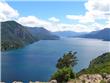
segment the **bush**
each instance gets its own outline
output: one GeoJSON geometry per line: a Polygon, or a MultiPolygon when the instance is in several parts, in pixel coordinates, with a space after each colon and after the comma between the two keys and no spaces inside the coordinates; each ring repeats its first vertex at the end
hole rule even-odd
{"type": "Polygon", "coordinates": [[[65,68],[59,69],[53,74],[53,75],[51,79],[52,81],[52,79],[56,79],[58,82],[59,83],[64,83],[71,79],[75,78],[75,74],[73,72],[72,68],[68,67],[63,67],[65,68]]]}
{"type": "Polygon", "coordinates": [[[78,52],[74,52],[70,51],[69,52],[64,54],[63,57],[59,58],[57,63],[56,66],[59,70],[60,69],[64,67],[73,67],[77,64],[77,60],[76,53],[78,52]]]}
{"type": "Polygon", "coordinates": [[[100,83],[107,83],[103,80],[102,79],[100,83]]]}

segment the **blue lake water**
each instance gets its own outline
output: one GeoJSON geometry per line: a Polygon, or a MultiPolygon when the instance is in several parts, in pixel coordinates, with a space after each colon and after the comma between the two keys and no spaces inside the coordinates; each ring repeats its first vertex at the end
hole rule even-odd
{"type": "Polygon", "coordinates": [[[7,82],[16,80],[17,81],[29,82],[30,80],[33,81],[48,81],[52,74],[56,70],[55,65],[59,57],[63,56],[64,53],[70,51],[77,51],[77,55],[78,59],[79,60],[77,65],[75,66],[74,71],[78,72],[79,71],[83,68],[87,67],[89,64],[90,60],[94,59],[95,58],[103,53],[110,51],[109,46],[110,48],[110,42],[93,39],[75,38],[62,38],[64,39],[56,40],[42,40],[38,42],[36,42],[23,48],[18,49],[6,52],[2,52],[1,63],[2,67],[1,65],[2,72],[1,73],[2,77],[2,81],[3,81],[7,82]]]}

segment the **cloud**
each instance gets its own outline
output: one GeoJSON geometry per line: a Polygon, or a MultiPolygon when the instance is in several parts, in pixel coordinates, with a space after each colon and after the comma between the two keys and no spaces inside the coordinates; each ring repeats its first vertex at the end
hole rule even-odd
{"type": "Polygon", "coordinates": [[[0,21],[4,21],[18,17],[19,15],[18,11],[14,9],[10,6],[9,7],[8,3],[4,2],[0,2],[0,21]]]}
{"type": "Polygon", "coordinates": [[[95,21],[93,16],[94,15],[88,12],[86,12],[85,16],[81,15],[77,16],[79,15],[66,15],[66,19],[67,18],[71,20],[78,20],[79,23],[91,23],[95,21]]]}
{"type": "Polygon", "coordinates": [[[88,0],[85,4],[85,8],[89,11],[99,11],[106,12],[110,11],[110,1],[108,0],[99,0],[101,1],[95,0],[88,0]]]}
{"type": "Polygon", "coordinates": [[[96,19],[107,19],[110,15],[110,1],[108,0],[99,0],[101,1],[95,0],[87,0],[89,1],[85,3],[85,7],[89,13],[93,14],[96,19]]]}
{"type": "Polygon", "coordinates": [[[60,19],[59,19],[53,16],[54,17],[49,18],[46,20],[44,20],[38,17],[34,16],[22,16],[21,18],[17,10],[15,9],[14,9],[5,2],[0,2],[0,21],[15,20],[19,23],[25,26],[36,27],[43,27],[53,32],[56,31],[69,31],[84,32],[88,32],[96,30],[98,30],[102,29],[106,27],[110,27],[110,15],[109,11],[110,13],[109,6],[109,2],[108,2],[105,1],[107,0],[101,0],[107,2],[105,3],[103,2],[99,2],[96,0],[89,0],[85,3],[85,7],[87,11],[86,11],[84,15],[66,15],[66,18],[73,20],[76,20],[80,23],[74,24],[70,24],[62,23],[61,24],[60,19]],[[96,19],[106,19],[105,25],[101,24],[97,22],[96,23],[96,19]],[[101,6],[103,7],[100,7],[101,6]]]}
{"type": "Polygon", "coordinates": [[[68,31],[72,30],[70,31],[83,32],[81,31],[85,32],[89,32],[92,30],[85,25],[81,24],[72,25],[74,24],[68,24],[56,22],[52,22],[45,20],[43,20],[37,17],[33,16],[28,16],[26,17],[22,17],[18,19],[18,22],[21,24],[25,26],[36,27],[44,27],[48,30],[53,32],[58,31],[68,31]]]}
{"type": "Polygon", "coordinates": [[[101,1],[95,0],[89,0],[83,5],[85,5],[85,9],[87,10],[84,15],[66,15],[66,19],[67,18],[71,20],[78,20],[80,24],[81,23],[92,23],[96,21],[97,19],[101,19],[99,20],[103,19],[107,20],[108,18],[109,16],[110,18],[110,1],[108,0],[99,0],[101,1]]]}
{"type": "Polygon", "coordinates": [[[22,25],[29,26],[33,27],[38,26],[40,27],[44,25],[48,25],[50,23],[48,22],[40,19],[40,18],[33,16],[28,16],[26,17],[20,17],[18,20],[18,22],[22,24],[22,25]]]}
{"type": "Polygon", "coordinates": [[[59,30],[58,23],[54,22],[46,21],[48,20],[43,20],[37,17],[33,16],[28,16],[26,17],[21,17],[16,21],[19,23],[25,26],[34,27],[42,27],[46,28],[46,29],[51,31],[55,31],[59,30]]]}
{"type": "Polygon", "coordinates": [[[59,22],[60,20],[59,19],[55,17],[52,17],[47,20],[54,22],[59,22]]]}
{"type": "Polygon", "coordinates": [[[95,30],[95,28],[87,28],[91,26],[83,24],[62,24],[64,23],[58,25],[61,27],[60,31],[69,31],[82,32],[90,32],[95,30]]]}
{"type": "Polygon", "coordinates": [[[82,15],[76,16],[78,15],[66,15],[66,18],[73,20],[79,20],[83,18],[83,16],[82,15]]]}

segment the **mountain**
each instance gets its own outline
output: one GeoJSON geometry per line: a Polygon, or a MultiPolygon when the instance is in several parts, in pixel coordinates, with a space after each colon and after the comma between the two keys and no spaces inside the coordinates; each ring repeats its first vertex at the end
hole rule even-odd
{"type": "Polygon", "coordinates": [[[13,49],[19,48],[32,43],[39,40],[46,39],[59,39],[59,37],[55,35],[54,35],[50,32],[47,30],[43,28],[35,28],[29,27],[31,28],[24,26],[23,26],[20,24],[14,21],[8,21],[4,22],[1,22],[1,50],[4,51],[8,50],[13,49]]]}
{"type": "Polygon", "coordinates": [[[73,37],[85,34],[85,32],[80,32],[68,31],[59,31],[57,32],[52,32],[55,34],[62,37],[73,37]]]}
{"type": "Polygon", "coordinates": [[[22,47],[26,45],[34,42],[38,40],[33,37],[35,36],[32,36],[32,35],[25,27],[14,21],[7,21],[5,22],[1,22],[1,49],[2,51],[7,50],[13,49],[16,48],[22,47]]]}
{"type": "Polygon", "coordinates": [[[26,27],[31,34],[36,38],[40,40],[52,40],[59,39],[59,36],[54,35],[49,31],[42,27],[26,27]]]}
{"type": "Polygon", "coordinates": [[[90,33],[83,35],[82,35],[78,37],[89,38],[101,39],[106,41],[110,41],[110,28],[106,28],[98,31],[94,31],[90,33]]]}
{"type": "Polygon", "coordinates": [[[81,70],[79,73],[80,75],[85,74],[98,74],[96,73],[100,74],[104,74],[105,73],[110,74],[110,52],[106,52],[108,53],[105,53],[99,56],[91,61],[89,67],[86,69],[81,70]]]}

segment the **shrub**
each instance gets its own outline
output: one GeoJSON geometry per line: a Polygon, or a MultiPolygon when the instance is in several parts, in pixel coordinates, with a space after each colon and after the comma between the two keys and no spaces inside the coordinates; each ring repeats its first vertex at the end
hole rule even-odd
{"type": "Polygon", "coordinates": [[[71,67],[65,67],[61,69],[58,69],[53,75],[51,79],[55,79],[59,82],[57,83],[64,83],[71,79],[75,78],[75,73],[74,75],[73,71],[71,67]]]}

